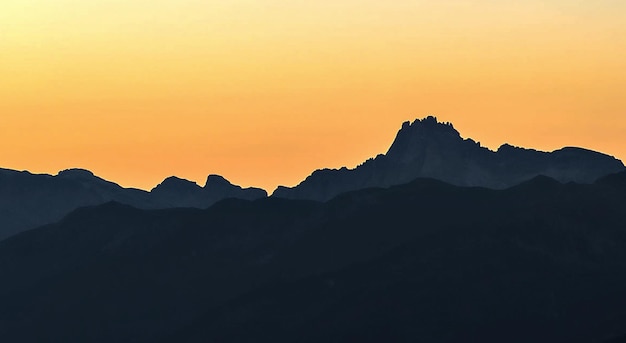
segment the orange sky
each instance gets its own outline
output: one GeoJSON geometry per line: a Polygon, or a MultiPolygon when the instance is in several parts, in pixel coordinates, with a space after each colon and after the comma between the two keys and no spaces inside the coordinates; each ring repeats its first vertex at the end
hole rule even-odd
{"type": "Polygon", "coordinates": [[[1,0],[0,11],[0,167],[50,173],[70,167],[82,167],[123,185],[150,189],[168,175],[176,175],[203,183],[209,173],[219,173],[236,184],[274,189],[278,184],[295,185],[317,168],[351,166],[386,150],[403,121],[432,114],[453,123],[462,134],[494,149],[503,143],[550,150],[574,144],[626,158],[626,3],[622,0],[522,0],[430,1],[330,0],[231,0],[1,0]]]}

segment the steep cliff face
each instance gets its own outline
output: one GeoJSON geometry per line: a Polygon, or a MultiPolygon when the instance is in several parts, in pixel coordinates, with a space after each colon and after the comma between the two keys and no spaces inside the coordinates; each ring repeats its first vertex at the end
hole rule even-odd
{"type": "Polygon", "coordinates": [[[293,188],[279,187],[272,195],[277,197],[326,201],[343,192],[370,187],[385,187],[408,182],[419,177],[433,178],[461,186],[474,186],[501,189],[509,187],[539,175],[549,176],[561,182],[590,183],[603,176],[624,170],[624,166],[622,162],[610,156],[584,149],[570,147],[551,152],[546,152],[514,147],[505,143],[496,152],[483,147],[472,139],[464,139],[451,123],[441,123],[434,117],[404,123],[387,153],[367,161],[354,169],[343,168],[336,170],[326,169],[316,171],[299,185],[293,188]]]}

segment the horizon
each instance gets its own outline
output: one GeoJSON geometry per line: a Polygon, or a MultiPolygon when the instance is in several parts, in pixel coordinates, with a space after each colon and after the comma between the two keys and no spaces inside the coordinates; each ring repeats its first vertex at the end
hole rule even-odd
{"type": "MultiPolygon", "coordinates": [[[[174,174],[165,176],[157,183],[153,187],[142,188],[124,185],[114,180],[98,174],[92,170],[78,166],[58,170],[56,173],[44,172],[36,172],[28,170],[15,170],[21,172],[26,172],[37,175],[42,175],[57,176],[63,172],[73,170],[81,170],[90,172],[96,177],[101,178],[107,181],[113,182],[125,188],[144,190],[149,192],[168,178],[176,178],[195,183],[198,187],[205,187],[201,180],[196,180],[190,179],[174,174]]],[[[456,128],[452,122],[441,121],[437,116],[431,115],[404,122],[401,125],[402,128],[407,122],[411,125],[418,121],[423,121],[429,118],[434,118],[437,123],[441,125],[452,125],[456,131],[460,133],[461,139],[471,139],[479,143],[481,148],[484,148],[492,152],[497,152],[500,147],[507,145],[519,148],[551,153],[558,150],[566,148],[575,148],[593,151],[605,154],[601,151],[594,150],[586,147],[582,147],[567,145],[561,147],[550,151],[537,149],[516,145],[506,141],[495,148],[485,146],[473,137],[469,137],[465,136],[456,128]]],[[[295,184],[290,185],[284,184],[279,184],[275,187],[270,189],[254,185],[242,185],[228,178],[228,176],[212,173],[208,173],[204,178],[205,183],[208,177],[215,175],[222,177],[234,185],[244,188],[259,188],[265,190],[270,197],[279,187],[294,187],[311,175],[315,170],[326,169],[333,169],[335,170],[343,168],[354,169],[367,160],[365,159],[353,166],[348,166],[344,165],[337,167],[322,167],[311,171],[299,181],[295,184]]],[[[386,154],[393,141],[392,141],[384,152],[368,157],[367,159],[375,157],[380,154],[386,154]]],[[[607,155],[615,158],[624,164],[623,160],[615,156],[607,154],[607,155]]],[[[0,169],[10,169],[1,166],[0,169]]]]}
{"type": "Polygon", "coordinates": [[[279,185],[294,186],[318,168],[351,168],[387,150],[402,122],[433,113],[441,121],[452,122],[464,138],[473,138],[492,151],[504,143],[545,151],[574,145],[626,159],[626,96],[626,3],[614,0],[587,2],[529,0],[525,2],[481,0],[468,4],[461,1],[435,2],[406,0],[390,3],[351,0],[308,2],[278,0],[219,3],[193,0],[120,1],[102,0],[84,1],[4,0],[0,5],[0,74],[4,77],[0,85],[0,143],[3,147],[0,167],[49,174],[71,168],[83,168],[123,186],[149,190],[171,175],[202,183],[208,174],[218,174],[243,187],[259,187],[271,191],[279,185]]]}

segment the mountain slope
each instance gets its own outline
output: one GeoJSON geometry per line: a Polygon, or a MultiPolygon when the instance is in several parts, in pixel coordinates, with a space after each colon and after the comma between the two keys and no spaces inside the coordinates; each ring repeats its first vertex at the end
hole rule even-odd
{"type": "Polygon", "coordinates": [[[367,161],[354,169],[318,170],[294,188],[280,187],[272,194],[276,197],[324,201],[344,192],[370,187],[385,187],[405,183],[419,177],[435,178],[458,186],[477,186],[500,189],[509,187],[539,175],[549,176],[561,182],[592,183],[601,176],[625,170],[623,163],[612,157],[599,153],[579,148],[565,148],[549,153],[503,145],[495,152],[487,149],[470,139],[463,139],[450,123],[440,123],[433,116],[411,123],[405,122],[387,153],[367,161]]]}
{"type": "Polygon", "coordinates": [[[25,230],[57,221],[70,212],[80,207],[98,205],[111,201],[115,201],[136,207],[148,209],[182,207],[190,207],[205,208],[222,199],[230,197],[249,199],[261,198],[267,196],[265,190],[255,189],[245,189],[231,184],[221,177],[212,176],[219,179],[218,186],[199,187],[195,183],[180,179],[178,183],[187,183],[187,188],[174,186],[168,188],[171,177],[151,192],[135,189],[123,188],[115,183],[104,180],[85,170],[73,169],[62,171],[56,176],[0,169],[0,240],[25,230]]]}
{"type": "Polygon", "coordinates": [[[408,342],[593,342],[626,335],[626,296],[626,191],[623,187],[625,172],[590,185],[563,184],[546,177],[538,177],[506,190],[458,187],[427,178],[387,189],[373,188],[343,194],[326,203],[268,198],[254,201],[224,200],[203,211],[188,209],[145,211],[114,203],[78,210],[61,222],[20,234],[0,243],[0,336],[10,341],[117,342],[321,342],[376,342],[385,341],[408,342]]]}

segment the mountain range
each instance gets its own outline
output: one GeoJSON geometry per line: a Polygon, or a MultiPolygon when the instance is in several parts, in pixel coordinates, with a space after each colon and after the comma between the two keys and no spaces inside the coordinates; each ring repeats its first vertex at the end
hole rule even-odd
{"type": "Polygon", "coordinates": [[[426,118],[404,123],[387,153],[376,156],[353,169],[346,168],[317,170],[296,187],[280,187],[272,194],[276,197],[325,201],[345,192],[370,187],[387,187],[408,182],[419,177],[433,178],[460,186],[471,186],[499,189],[507,188],[540,175],[549,176],[561,182],[591,183],[603,176],[625,170],[623,163],[611,156],[580,148],[568,147],[552,152],[545,152],[515,147],[505,143],[496,151],[489,150],[472,139],[464,139],[451,123],[440,123],[433,115],[426,118]]]}
{"type": "Polygon", "coordinates": [[[172,176],[149,191],[122,187],[81,169],[65,170],[54,176],[0,169],[0,340],[8,342],[232,343],[395,342],[459,343],[463,342],[618,343],[626,338],[626,169],[619,159],[577,147],[544,152],[505,145],[493,152],[470,139],[463,139],[452,125],[431,117],[404,124],[387,153],[369,160],[354,169],[318,170],[294,188],[280,187],[269,197],[263,189],[237,187],[219,175],[210,175],[204,186],[172,176]]]}
{"type": "MultiPolygon", "coordinates": [[[[433,178],[458,186],[477,186],[498,189],[507,188],[540,175],[548,176],[562,182],[592,183],[600,177],[625,170],[622,162],[610,156],[580,148],[565,148],[552,152],[544,152],[514,147],[505,143],[496,152],[483,147],[472,139],[463,139],[451,123],[441,123],[433,116],[404,123],[387,153],[368,160],[354,169],[343,168],[317,170],[294,188],[278,187],[271,196],[279,198],[326,201],[342,193],[370,187],[386,187],[406,183],[420,177],[433,178]]],[[[149,192],[137,189],[124,188],[112,182],[101,179],[89,171],[80,169],[65,170],[55,176],[34,174],[0,168],[0,240],[28,229],[57,221],[75,209],[114,201],[143,209],[155,209],[185,207],[206,208],[218,201],[227,198],[235,198],[252,200],[267,197],[267,191],[257,188],[242,189],[218,175],[210,175],[203,188],[194,182],[170,176],[149,192]]]]}
{"type": "Polygon", "coordinates": [[[204,187],[199,186],[193,182],[173,177],[167,179],[149,192],[137,189],[125,188],[96,176],[90,171],[79,169],[64,170],[55,176],[43,174],[34,174],[5,169],[0,169],[0,240],[28,229],[57,221],[72,211],[82,207],[102,204],[110,201],[114,201],[145,209],[184,207],[205,208],[222,199],[232,197],[251,200],[268,196],[264,190],[256,188],[243,189],[230,183],[220,176],[210,174],[204,187]]]}
{"type": "Polygon", "coordinates": [[[0,241],[0,336],[6,342],[189,342],[291,342],[520,342],[617,342],[626,332],[626,172],[604,177],[593,184],[562,183],[543,175],[504,190],[456,186],[433,179],[417,179],[407,184],[384,188],[370,188],[342,194],[327,202],[266,198],[254,200],[225,199],[206,209],[143,210],[115,202],[78,209],[60,221],[0,241]]]}

